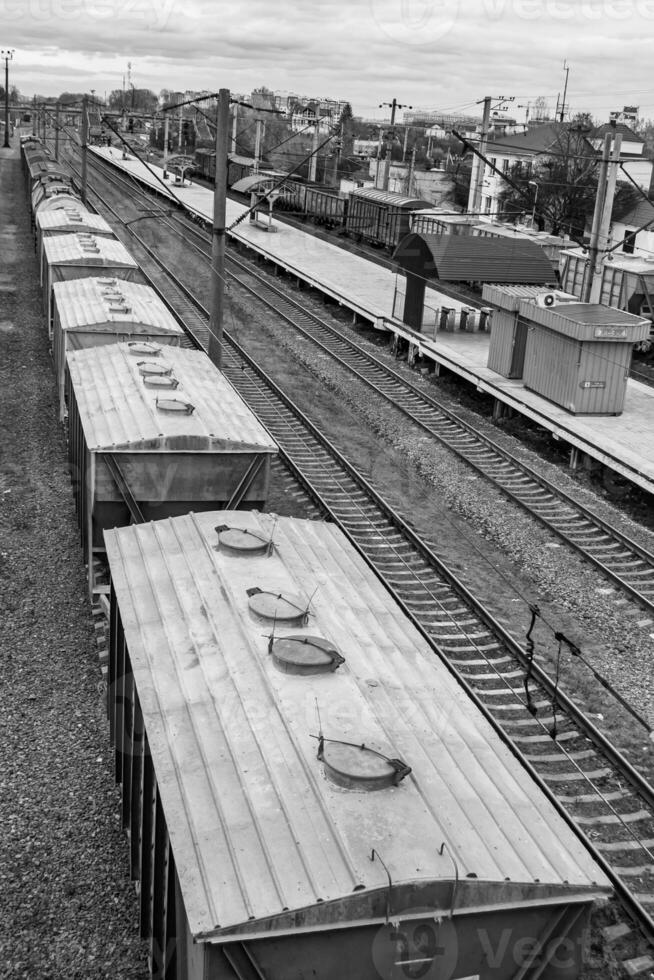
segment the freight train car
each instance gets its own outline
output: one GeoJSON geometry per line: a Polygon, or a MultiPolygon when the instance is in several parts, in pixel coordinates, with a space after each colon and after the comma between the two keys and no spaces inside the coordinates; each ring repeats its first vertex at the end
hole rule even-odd
{"type": "Polygon", "coordinates": [[[429,208],[429,202],[377,189],[362,188],[350,192],[346,223],[346,231],[355,238],[393,249],[410,230],[410,221],[412,212],[429,208]]]}
{"type": "Polygon", "coordinates": [[[530,976],[566,980],[580,975],[591,907],[610,893],[608,881],[580,840],[382,585],[341,531],[332,524],[221,510],[110,530],[105,535],[111,580],[111,612],[108,708],[132,877],[139,882],[141,934],[149,943],[152,975],[169,980],[343,980],[407,977],[510,980],[530,976]]]}
{"type": "Polygon", "coordinates": [[[65,415],[65,375],[66,357],[69,350],[77,350],[121,342],[138,341],[142,356],[155,356],[161,352],[161,345],[180,346],[185,335],[182,327],[151,286],[108,277],[91,277],[58,282],[53,284],[53,356],[57,378],[61,421],[65,415]]]}
{"type": "Polygon", "coordinates": [[[478,216],[452,212],[437,208],[429,208],[424,210],[413,211],[410,216],[410,231],[420,234],[445,234],[466,235],[471,234],[472,227],[479,222],[478,216]]]}
{"type": "Polygon", "coordinates": [[[276,444],[220,371],[203,352],[138,341],[68,351],[66,357],[66,399],[69,415],[69,456],[78,517],[92,590],[94,557],[104,553],[103,531],[112,527],[226,505],[263,509],[268,496],[270,460],[277,451],[276,444]]]}
{"type": "MultiPolygon", "coordinates": [[[[638,256],[613,252],[599,260],[601,267],[601,286],[599,303],[652,319],[654,308],[654,259],[645,258],[638,256]]],[[[561,251],[561,288],[577,296],[581,297],[588,274],[589,255],[585,249],[578,248],[561,251]]]]}
{"type": "Polygon", "coordinates": [[[570,239],[565,238],[523,227],[499,222],[477,223],[471,231],[474,236],[497,238],[519,238],[533,241],[541,247],[551,262],[554,269],[558,275],[560,268],[560,258],[562,251],[570,247],[570,239]]]}

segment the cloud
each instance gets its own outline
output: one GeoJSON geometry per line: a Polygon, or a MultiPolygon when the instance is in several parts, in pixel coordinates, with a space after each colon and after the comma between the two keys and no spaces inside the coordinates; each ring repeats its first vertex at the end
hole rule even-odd
{"type": "Polygon", "coordinates": [[[118,88],[131,60],[133,81],[136,86],[182,90],[227,87],[243,93],[259,85],[306,95],[349,99],[356,113],[380,115],[379,103],[397,98],[401,103],[442,108],[464,105],[479,113],[474,104],[486,95],[515,95],[520,104],[543,94],[554,102],[564,83],[563,60],[567,57],[570,70],[567,100],[575,111],[588,108],[602,115],[651,91],[648,66],[654,27],[654,0],[349,0],[281,0],[275,5],[259,0],[208,2],[201,0],[0,0],[0,15],[6,43],[17,49],[12,68],[14,82],[22,92],[57,95],[61,88],[93,87],[98,91],[118,88]]]}

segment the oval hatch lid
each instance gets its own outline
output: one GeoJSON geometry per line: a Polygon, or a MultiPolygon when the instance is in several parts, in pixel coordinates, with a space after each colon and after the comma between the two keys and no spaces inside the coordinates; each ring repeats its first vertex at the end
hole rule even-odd
{"type": "Polygon", "coordinates": [[[272,637],[270,645],[274,665],[282,672],[302,675],[334,672],[345,660],[335,648],[333,644],[323,637],[305,634],[298,634],[293,636],[281,637],[272,637]]]}
{"type": "Polygon", "coordinates": [[[219,549],[236,554],[251,556],[263,555],[269,552],[271,548],[271,540],[245,528],[231,527],[227,525],[220,525],[215,528],[218,536],[218,543],[219,549]]]}
{"type": "Polygon", "coordinates": [[[145,387],[154,388],[161,390],[176,390],[180,381],[171,375],[147,375],[143,377],[143,383],[145,387]]]}
{"type": "Polygon", "coordinates": [[[156,357],[161,353],[161,346],[153,343],[142,341],[132,341],[127,344],[130,353],[134,355],[156,357]]]}
{"type": "Polygon", "coordinates": [[[389,758],[378,752],[365,746],[347,742],[327,739],[320,735],[318,757],[323,763],[326,776],[337,785],[350,789],[368,791],[374,791],[398,785],[412,770],[402,760],[389,758]]]}
{"type": "Polygon", "coordinates": [[[156,407],[159,411],[171,413],[178,413],[190,415],[195,411],[195,406],[184,399],[170,396],[166,397],[156,397],[156,407]]]}
{"type": "Polygon", "coordinates": [[[140,374],[144,376],[149,375],[164,375],[171,374],[172,370],[171,366],[163,362],[159,363],[152,361],[141,361],[137,363],[140,374]]]}
{"type": "Polygon", "coordinates": [[[280,593],[262,590],[256,587],[247,590],[249,607],[251,611],[267,620],[278,622],[284,622],[290,624],[301,625],[305,623],[309,613],[307,600],[294,593],[280,593]]]}

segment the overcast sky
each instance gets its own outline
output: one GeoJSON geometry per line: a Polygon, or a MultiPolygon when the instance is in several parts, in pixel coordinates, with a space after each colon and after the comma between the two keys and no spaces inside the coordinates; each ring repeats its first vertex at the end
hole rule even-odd
{"type": "Polygon", "coordinates": [[[276,91],[349,100],[356,115],[382,117],[379,103],[393,100],[418,108],[480,113],[474,102],[486,96],[515,96],[515,115],[524,119],[525,104],[544,95],[553,107],[564,84],[564,58],[570,67],[567,101],[572,112],[587,110],[600,119],[626,104],[639,105],[641,117],[654,118],[654,83],[652,79],[652,43],[654,36],[654,0],[304,0],[215,0],[0,0],[1,47],[15,49],[10,81],[25,95],[95,90],[97,97],[121,87],[131,61],[131,80],[136,87],[179,90],[228,88],[244,94],[263,84],[276,91]]]}

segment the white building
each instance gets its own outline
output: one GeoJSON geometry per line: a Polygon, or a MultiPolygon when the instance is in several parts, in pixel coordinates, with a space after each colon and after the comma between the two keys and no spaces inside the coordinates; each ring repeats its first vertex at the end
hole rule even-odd
{"type": "Polygon", "coordinates": [[[628,182],[628,174],[640,188],[648,193],[652,182],[652,174],[653,162],[644,157],[645,141],[627,125],[623,123],[609,123],[595,129],[588,137],[589,141],[598,152],[602,151],[606,133],[620,134],[622,138],[620,153],[622,168],[618,173],[618,181],[628,182]]]}

